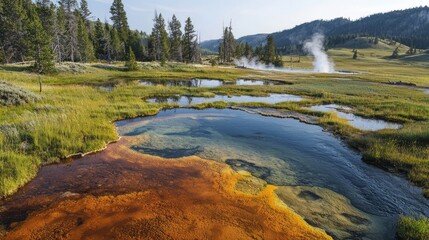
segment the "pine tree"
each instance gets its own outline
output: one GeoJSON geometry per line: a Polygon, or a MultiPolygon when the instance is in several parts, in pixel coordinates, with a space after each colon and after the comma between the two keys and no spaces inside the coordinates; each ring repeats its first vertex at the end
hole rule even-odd
{"type": "Polygon", "coordinates": [[[259,59],[263,60],[264,56],[264,47],[261,45],[257,46],[255,49],[254,56],[255,56],[259,59]]]}
{"type": "Polygon", "coordinates": [[[268,35],[267,38],[267,42],[265,46],[264,57],[263,61],[264,59],[265,64],[269,65],[274,63],[276,56],[276,51],[274,42],[274,38],[272,35],[268,35]]]}
{"type": "Polygon", "coordinates": [[[136,30],[137,31],[132,31],[130,35],[130,41],[129,39],[130,45],[130,46],[133,50],[135,54],[137,60],[143,60],[145,57],[146,53],[145,40],[144,42],[145,35],[144,33],[136,30]]]}
{"type": "Polygon", "coordinates": [[[127,18],[126,14],[122,0],[114,0],[110,9],[111,17],[112,23],[113,21],[113,26],[117,31],[118,34],[122,45],[123,45],[124,49],[128,42],[129,31],[129,27],[127,18]]]}
{"type": "Polygon", "coordinates": [[[158,15],[155,11],[154,25],[152,30],[151,39],[151,53],[153,60],[157,61],[160,60],[161,62],[165,62],[168,60],[169,56],[169,43],[168,34],[165,28],[166,28],[164,19],[161,14],[158,15]]]}
{"type": "Polygon", "coordinates": [[[165,20],[164,19],[160,13],[158,20],[159,22],[159,26],[161,45],[161,62],[164,64],[168,59],[169,61],[170,53],[170,45],[167,31],[166,30],[165,20]]]}
{"type": "Polygon", "coordinates": [[[88,32],[83,18],[79,16],[76,17],[79,17],[78,30],[78,43],[79,57],[80,61],[84,62],[88,62],[93,60],[94,58],[94,48],[92,42],[89,38],[88,32]]]}
{"type": "Polygon", "coordinates": [[[103,36],[104,48],[103,48],[105,55],[105,59],[109,62],[111,62],[113,59],[113,53],[112,42],[110,32],[110,27],[106,19],[104,26],[104,32],[102,29],[101,33],[103,36]]]}
{"type": "Polygon", "coordinates": [[[89,9],[87,0],[81,0],[80,4],[80,8],[79,10],[80,14],[82,17],[84,21],[86,26],[88,27],[89,22],[89,18],[91,15],[92,14],[90,10],[89,9]]]}
{"type": "Polygon", "coordinates": [[[224,28],[222,40],[220,50],[221,55],[220,56],[222,62],[227,63],[231,63],[236,53],[236,43],[234,35],[232,32],[232,22],[229,27],[224,28]]]}
{"type": "Polygon", "coordinates": [[[245,55],[246,45],[242,42],[238,44],[237,43],[236,47],[234,55],[235,55],[235,58],[239,58],[245,55]]]}
{"type": "Polygon", "coordinates": [[[138,68],[134,52],[133,51],[130,46],[127,56],[127,60],[125,64],[125,67],[127,67],[128,71],[134,71],[138,69],[138,68]]]}
{"type": "Polygon", "coordinates": [[[153,20],[154,24],[150,38],[151,55],[153,60],[155,61],[160,60],[161,50],[161,37],[159,23],[159,17],[156,11],[155,12],[155,17],[153,20]]]}
{"type": "Polygon", "coordinates": [[[23,19],[25,19],[25,14],[22,0],[2,0],[2,15],[0,18],[2,22],[1,23],[2,31],[0,35],[0,42],[5,62],[8,63],[20,60],[23,61],[24,59],[24,53],[26,49],[26,45],[23,41],[23,33],[24,35],[23,26],[23,19]]]}
{"type": "Polygon", "coordinates": [[[223,31],[222,43],[220,49],[221,56],[220,54],[221,60],[224,64],[225,63],[227,62],[227,58],[228,44],[228,34],[229,36],[228,28],[224,28],[223,31]]]}
{"type": "Polygon", "coordinates": [[[123,49],[118,32],[117,31],[115,28],[112,28],[110,32],[111,45],[112,49],[112,58],[114,61],[118,61],[124,59],[124,54],[123,49]]]}
{"type": "Polygon", "coordinates": [[[182,42],[182,36],[183,34],[181,30],[181,24],[179,20],[177,19],[175,15],[173,15],[172,19],[169,25],[170,37],[169,35],[171,46],[170,53],[171,59],[175,61],[181,62],[183,61],[182,42]]]}
{"type": "Polygon", "coordinates": [[[60,5],[56,10],[55,16],[54,19],[54,25],[53,29],[54,33],[53,42],[53,50],[55,57],[54,57],[56,61],[60,63],[64,60],[65,56],[66,35],[65,22],[65,12],[64,7],[60,5]]]}
{"type": "Polygon", "coordinates": [[[66,32],[65,37],[66,35],[65,42],[65,49],[69,51],[67,51],[67,56],[70,61],[74,62],[76,57],[79,53],[78,44],[78,19],[75,12],[77,9],[77,0],[60,0],[60,7],[64,8],[65,20],[65,28],[66,32]]]}
{"type": "Polygon", "coordinates": [[[252,58],[253,54],[253,50],[252,46],[248,43],[246,41],[245,45],[244,56],[247,58],[252,58]]]}
{"type": "Polygon", "coordinates": [[[183,57],[185,62],[190,63],[188,62],[193,62],[193,57],[194,59],[196,49],[195,48],[195,43],[194,43],[196,36],[193,24],[191,18],[187,18],[185,28],[183,39],[183,57]]]}
{"type": "Polygon", "coordinates": [[[106,46],[105,29],[103,25],[100,20],[98,18],[95,24],[95,53],[97,58],[101,60],[106,60],[106,46]]]}
{"type": "Polygon", "coordinates": [[[236,43],[234,35],[232,31],[232,23],[230,23],[230,25],[227,32],[228,32],[227,37],[227,47],[228,47],[226,52],[227,54],[226,58],[227,62],[232,62],[233,60],[234,55],[236,46],[236,43]]]}
{"type": "Polygon", "coordinates": [[[36,3],[38,16],[46,33],[50,36],[53,36],[54,34],[55,13],[55,5],[49,0],[37,0],[36,3]]]}
{"type": "Polygon", "coordinates": [[[29,9],[26,27],[27,38],[31,39],[32,44],[30,52],[34,57],[35,63],[34,68],[36,72],[41,73],[48,73],[53,71],[54,69],[53,55],[52,51],[51,46],[50,36],[48,36],[43,28],[42,24],[34,7],[32,7],[29,9]]]}

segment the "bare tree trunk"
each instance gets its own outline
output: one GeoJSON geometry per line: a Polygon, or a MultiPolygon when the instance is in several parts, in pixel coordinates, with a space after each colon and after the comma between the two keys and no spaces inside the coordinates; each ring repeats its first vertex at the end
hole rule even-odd
{"type": "Polygon", "coordinates": [[[42,86],[41,75],[39,72],[38,76],[39,82],[39,90],[41,94],[42,92],[42,86]]]}

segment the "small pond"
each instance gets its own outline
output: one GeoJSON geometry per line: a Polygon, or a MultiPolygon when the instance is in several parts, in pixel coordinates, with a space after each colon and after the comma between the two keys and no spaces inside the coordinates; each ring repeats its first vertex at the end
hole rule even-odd
{"type": "Polygon", "coordinates": [[[295,95],[283,94],[271,94],[265,97],[245,96],[229,96],[217,95],[214,97],[209,98],[201,97],[184,96],[170,97],[161,97],[151,98],[146,100],[147,102],[156,103],[162,103],[177,104],[181,106],[186,106],[196,104],[215,102],[219,101],[240,103],[249,102],[264,102],[270,104],[274,104],[282,102],[295,102],[302,101],[301,97],[295,95]]]}
{"type": "Polygon", "coordinates": [[[220,80],[208,79],[194,79],[190,80],[143,80],[139,82],[139,85],[144,86],[155,86],[160,85],[164,86],[189,87],[205,87],[207,88],[225,86],[223,85],[240,86],[251,86],[274,85],[281,85],[281,82],[264,80],[250,80],[240,79],[234,82],[234,81],[229,82],[220,80]]]}
{"type": "Polygon", "coordinates": [[[314,111],[323,112],[334,112],[340,117],[347,120],[353,127],[363,130],[370,131],[376,131],[384,129],[399,129],[403,126],[401,124],[393,123],[382,120],[370,119],[364,118],[345,111],[351,111],[351,108],[345,106],[341,106],[336,104],[331,104],[327,105],[320,105],[307,108],[314,111]]]}

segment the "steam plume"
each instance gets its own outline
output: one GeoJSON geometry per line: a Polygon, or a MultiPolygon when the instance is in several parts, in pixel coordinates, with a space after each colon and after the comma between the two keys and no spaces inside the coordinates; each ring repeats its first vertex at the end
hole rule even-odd
{"type": "Polygon", "coordinates": [[[307,40],[304,44],[303,50],[307,52],[314,56],[314,60],[313,64],[315,73],[316,72],[329,73],[335,72],[334,67],[334,63],[330,60],[328,56],[324,50],[324,36],[320,34],[316,33],[318,34],[314,34],[311,40],[307,40]]]}
{"type": "Polygon", "coordinates": [[[266,65],[262,63],[260,63],[259,59],[255,57],[256,58],[251,58],[241,57],[240,59],[236,59],[234,60],[234,64],[237,66],[253,69],[260,70],[273,70],[275,69],[274,66],[270,65],[266,65]]]}

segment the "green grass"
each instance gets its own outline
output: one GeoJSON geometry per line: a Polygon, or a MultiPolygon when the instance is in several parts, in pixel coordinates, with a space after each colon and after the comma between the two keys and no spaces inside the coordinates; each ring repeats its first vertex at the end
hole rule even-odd
{"type": "Polygon", "coordinates": [[[429,238],[429,219],[426,217],[421,216],[423,217],[418,218],[408,217],[401,217],[401,218],[398,224],[397,231],[397,235],[400,240],[428,240],[429,238]]]}
{"type": "MultiPolygon", "coordinates": [[[[113,121],[121,119],[155,114],[163,108],[178,107],[174,105],[145,103],[144,98],[159,96],[176,96],[181,95],[210,97],[216,94],[225,95],[238,95],[265,96],[270,93],[284,93],[304,96],[305,100],[301,102],[288,102],[271,105],[264,103],[241,103],[236,105],[252,107],[270,107],[304,113],[320,117],[320,124],[344,139],[353,147],[361,151],[365,161],[390,171],[406,174],[410,181],[423,188],[429,198],[429,95],[407,87],[391,86],[383,83],[390,81],[400,81],[413,82],[422,87],[429,87],[429,63],[387,58],[392,52],[392,48],[384,47],[360,49],[358,59],[353,61],[351,50],[347,48],[329,50],[329,54],[334,59],[338,69],[350,70],[365,73],[356,75],[348,75],[300,73],[264,72],[241,69],[179,64],[167,64],[163,67],[156,63],[139,63],[140,71],[125,72],[122,63],[108,65],[100,63],[88,64],[62,64],[59,74],[42,77],[43,84],[43,93],[38,93],[38,76],[29,72],[27,66],[15,65],[0,66],[0,79],[26,90],[26,95],[35,95],[35,101],[25,101],[21,104],[8,104],[11,106],[0,106],[0,175],[3,179],[0,183],[0,195],[4,197],[15,192],[18,188],[32,179],[43,164],[55,163],[72,154],[88,152],[100,149],[108,142],[118,138],[113,121]],[[369,118],[377,118],[404,124],[404,128],[397,130],[385,130],[374,132],[367,132],[356,129],[333,113],[318,113],[304,109],[311,105],[331,103],[352,106],[354,114],[369,118]],[[270,86],[224,86],[216,88],[200,88],[149,86],[139,86],[136,81],[144,79],[190,79],[203,78],[233,81],[237,79],[261,79],[282,81],[293,84],[270,86]],[[97,86],[115,85],[112,92],[100,91],[97,86]]],[[[425,239],[413,237],[427,227],[427,220],[401,219],[399,235],[406,239],[425,239]]],[[[223,102],[216,102],[192,106],[197,109],[212,108],[225,108],[230,105],[223,102]]],[[[293,63],[293,67],[311,69],[311,57],[301,57],[301,63],[293,63]]]]}

